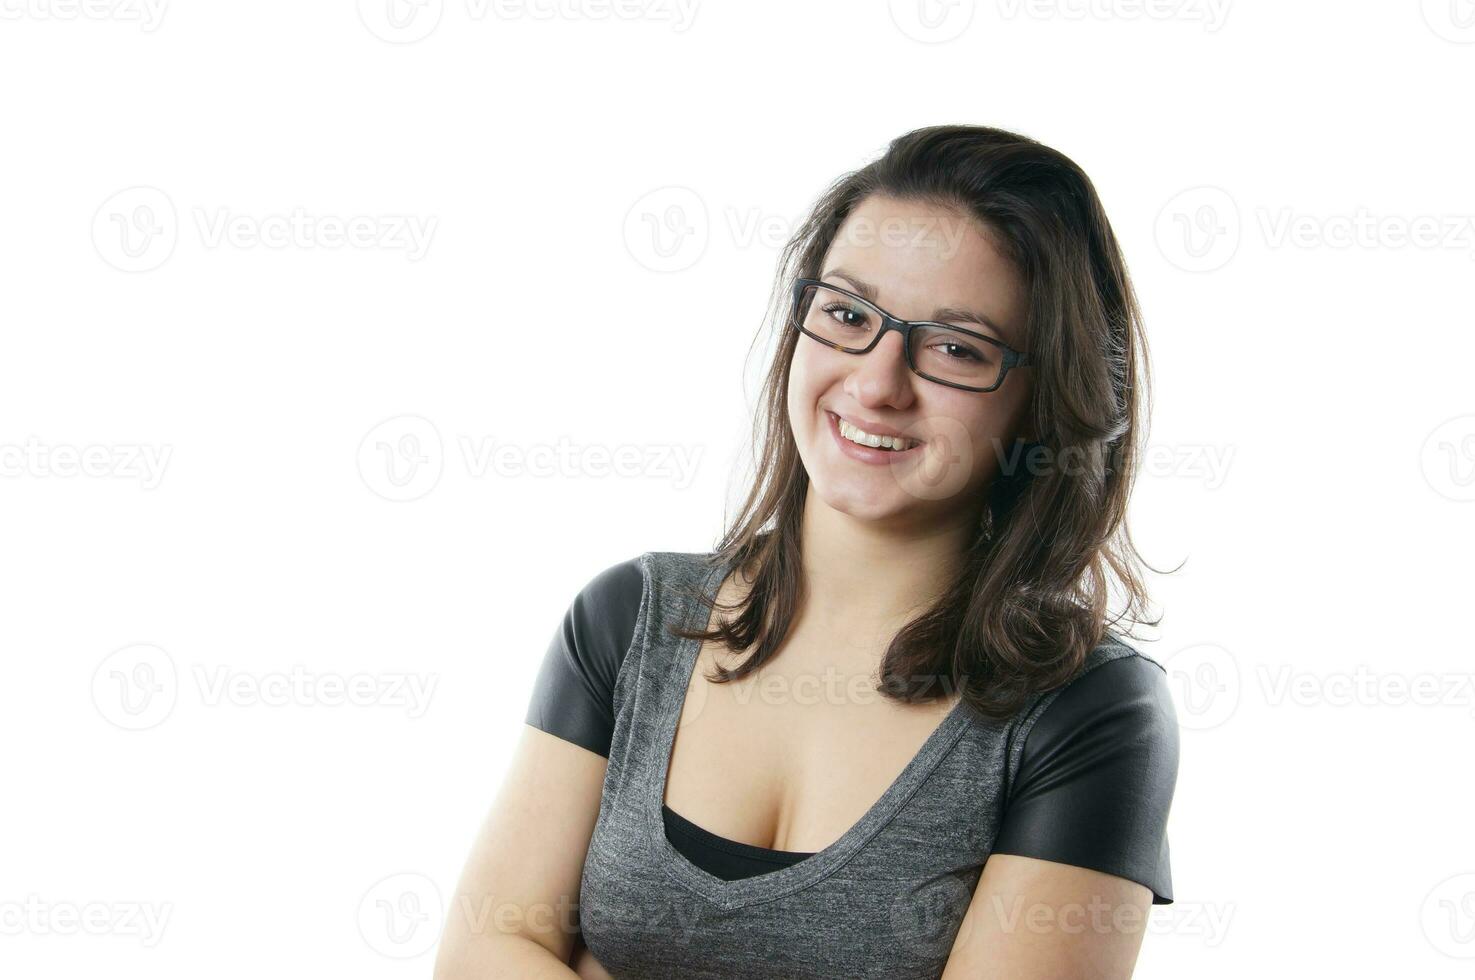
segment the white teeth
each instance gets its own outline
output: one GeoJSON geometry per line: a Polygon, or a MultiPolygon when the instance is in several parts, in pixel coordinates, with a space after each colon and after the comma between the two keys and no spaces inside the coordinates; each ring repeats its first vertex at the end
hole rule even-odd
{"type": "Polygon", "coordinates": [[[892,450],[904,450],[916,445],[916,441],[903,437],[893,437],[873,435],[857,428],[837,416],[838,426],[842,436],[854,442],[873,448],[884,448],[892,450]]]}

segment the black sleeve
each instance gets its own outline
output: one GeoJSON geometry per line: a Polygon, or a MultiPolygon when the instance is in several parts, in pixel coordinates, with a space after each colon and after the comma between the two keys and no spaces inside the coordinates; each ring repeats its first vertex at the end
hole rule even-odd
{"type": "Polygon", "coordinates": [[[544,655],[524,719],[527,724],[607,757],[614,725],[613,696],[615,683],[623,658],[631,646],[644,586],[639,557],[605,568],[576,593],[544,655]]]}
{"type": "Polygon", "coordinates": [[[994,852],[1026,856],[1088,868],[1136,881],[1153,890],[1153,904],[1173,903],[1166,824],[1176,782],[1179,756],[1178,724],[1163,668],[1155,661],[1134,653],[1102,664],[1069,682],[1044,709],[1027,735],[1016,780],[1012,787],[994,852]]]}

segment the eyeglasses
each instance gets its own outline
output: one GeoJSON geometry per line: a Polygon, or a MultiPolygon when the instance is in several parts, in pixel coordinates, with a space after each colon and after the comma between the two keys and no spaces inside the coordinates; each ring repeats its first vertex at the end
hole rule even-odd
{"type": "Polygon", "coordinates": [[[998,389],[1011,368],[1029,366],[1028,354],[1017,351],[997,339],[953,325],[928,321],[906,321],[891,315],[855,293],[815,279],[799,278],[793,283],[791,321],[796,329],[825,345],[850,354],[865,354],[872,350],[889,329],[901,333],[908,365],[913,372],[928,380],[964,390],[986,392],[998,389]]]}

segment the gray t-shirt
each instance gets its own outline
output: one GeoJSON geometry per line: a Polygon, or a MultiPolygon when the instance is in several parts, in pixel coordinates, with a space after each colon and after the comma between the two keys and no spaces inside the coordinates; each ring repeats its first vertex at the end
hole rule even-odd
{"type": "Polygon", "coordinates": [[[994,721],[960,701],[866,814],[832,845],[784,868],[732,881],[714,876],[684,857],[665,835],[662,808],[671,748],[700,643],[669,635],[669,624],[704,628],[708,612],[682,589],[713,595],[728,571],[711,553],[649,552],[600,572],[574,599],[545,656],[526,718],[529,724],[608,756],[599,815],[584,862],[578,918],[585,945],[616,978],[939,978],[988,855],[1017,853],[1100,870],[1145,884],[1157,905],[1172,902],[1166,827],[1178,766],[1178,728],[1163,669],[1110,633],[1069,683],[1036,695],[1011,719],[994,721]]]}

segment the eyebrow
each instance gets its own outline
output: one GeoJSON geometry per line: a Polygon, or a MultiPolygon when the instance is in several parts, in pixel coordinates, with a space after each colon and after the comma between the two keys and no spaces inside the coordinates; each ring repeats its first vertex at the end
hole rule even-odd
{"type": "MultiPolygon", "coordinates": [[[[928,320],[942,322],[960,321],[979,324],[988,327],[1013,347],[1006,334],[994,321],[980,313],[966,309],[951,307],[939,307],[928,320]]],[[[877,303],[877,288],[841,268],[835,268],[821,274],[822,279],[834,277],[846,280],[854,287],[855,291],[873,303],[877,303]]]]}

